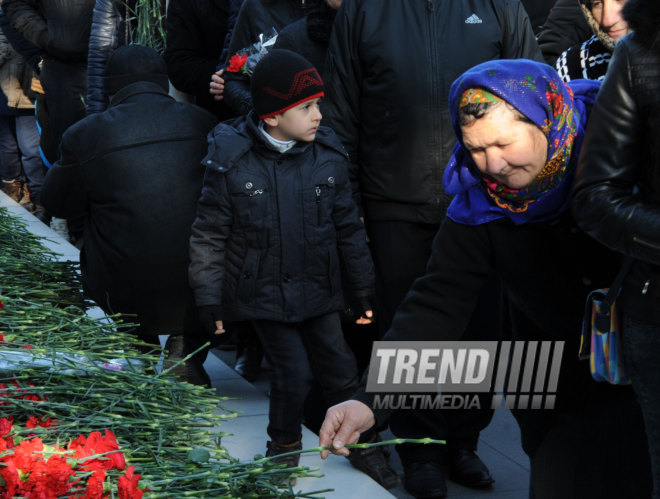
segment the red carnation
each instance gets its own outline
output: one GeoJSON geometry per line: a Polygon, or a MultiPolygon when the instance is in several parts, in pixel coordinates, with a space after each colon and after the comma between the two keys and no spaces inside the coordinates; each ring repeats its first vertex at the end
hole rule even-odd
{"type": "Polygon", "coordinates": [[[75,451],[75,458],[84,461],[80,462],[84,469],[93,470],[108,470],[114,468],[121,469],[125,468],[125,459],[122,453],[113,451],[118,451],[119,447],[115,436],[110,430],[106,429],[104,438],[99,431],[92,432],[87,438],[82,434],[75,440],[70,443],[68,448],[75,451]],[[98,454],[106,454],[93,459],[84,459],[98,454]]]}
{"type": "Polygon", "coordinates": [[[138,482],[142,475],[134,474],[134,466],[129,466],[126,470],[125,475],[118,478],[118,493],[119,499],[141,499],[143,495],[144,491],[138,488],[138,482]]]}
{"type": "Polygon", "coordinates": [[[228,72],[238,72],[242,69],[244,65],[247,60],[247,54],[240,55],[236,54],[229,59],[229,65],[226,70],[228,72]]]}
{"type": "Polygon", "coordinates": [[[103,491],[104,483],[106,476],[105,472],[101,470],[96,470],[88,480],[87,485],[83,499],[102,499],[107,496],[107,493],[104,497],[103,491]]]}

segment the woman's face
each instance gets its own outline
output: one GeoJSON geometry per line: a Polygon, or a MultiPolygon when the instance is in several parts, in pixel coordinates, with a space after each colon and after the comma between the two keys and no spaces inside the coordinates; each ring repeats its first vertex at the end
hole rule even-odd
{"type": "Polygon", "coordinates": [[[493,108],[485,115],[462,127],[463,142],[480,172],[513,189],[520,189],[529,186],[542,170],[547,160],[548,143],[544,134],[537,126],[519,120],[514,113],[507,105],[499,104],[493,108]]]}

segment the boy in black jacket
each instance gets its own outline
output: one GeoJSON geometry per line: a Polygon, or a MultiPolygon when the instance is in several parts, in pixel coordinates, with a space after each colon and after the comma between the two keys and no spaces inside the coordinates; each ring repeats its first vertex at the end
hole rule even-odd
{"type": "MultiPolygon", "coordinates": [[[[202,322],[212,334],[224,334],[223,320],[252,320],[271,368],[268,457],[300,449],[303,403],[313,378],[318,379],[328,405],[345,400],[354,392],[359,382],[355,358],[343,339],[339,315],[344,306],[340,276],[340,255],[346,268],[351,290],[361,304],[363,314],[357,323],[369,323],[374,318],[368,298],[374,294],[374,272],[363,225],[359,218],[348,175],[347,154],[330,128],[320,127],[319,101],[323,96],[323,83],[317,70],[304,57],[287,50],[273,50],[258,63],[251,80],[254,109],[248,116],[218,125],[209,137],[209,152],[204,161],[207,171],[191,238],[191,262],[189,274],[202,322]]],[[[396,485],[397,477],[378,448],[355,451],[350,458],[353,465],[389,488],[396,485]]],[[[299,455],[280,458],[289,466],[297,466],[299,455]]],[[[366,440],[377,438],[373,432],[366,440]]]]}

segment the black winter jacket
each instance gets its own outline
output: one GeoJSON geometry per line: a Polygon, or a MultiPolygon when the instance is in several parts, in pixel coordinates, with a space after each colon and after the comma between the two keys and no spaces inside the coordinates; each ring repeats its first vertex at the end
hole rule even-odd
{"type": "Polygon", "coordinates": [[[660,325],[660,145],[660,51],[641,42],[640,37],[657,38],[657,26],[660,21],[660,11],[656,2],[636,2],[656,5],[638,10],[639,15],[652,20],[653,35],[639,30],[618,42],[606,76],[594,107],[580,157],[573,208],[576,219],[583,229],[608,247],[635,258],[635,262],[627,277],[623,290],[618,302],[626,313],[644,323],[660,325]]]}
{"type": "Polygon", "coordinates": [[[88,46],[92,16],[95,0],[3,0],[2,7],[11,23],[25,38],[41,49],[45,51],[47,55],[68,62],[85,62],[87,58],[88,46]]]}
{"type": "Polygon", "coordinates": [[[345,151],[332,131],[321,126],[313,143],[300,142],[284,154],[274,150],[258,128],[256,116],[252,114],[218,125],[209,136],[209,152],[204,160],[207,170],[191,238],[191,263],[189,275],[198,306],[223,304],[223,318],[232,320],[265,319],[286,322],[298,322],[344,308],[340,275],[340,257],[346,267],[350,288],[356,297],[368,297],[374,293],[374,273],[363,224],[358,217],[357,208],[352,198],[345,151]]]}
{"type": "Polygon", "coordinates": [[[451,124],[448,107],[448,94],[451,83],[467,69],[486,60],[502,58],[527,58],[543,60],[523,6],[516,0],[487,0],[455,1],[345,0],[338,11],[330,41],[324,75],[329,103],[324,112],[324,124],[334,129],[350,155],[352,163],[359,165],[359,185],[363,208],[367,218],[373,220],[392,220],[436,224],[441,222],[450,200],[442,186],[443,173],[456,140],[451,124]]]}
{"type": "Polygon", "coordinates": [[[88,116],[70,127],[63,136],[61,158],[48,173],[43,186],[41,202],[55,216],[66,218],[85,214],[84,243],[81,254],[82,274],[86,292],[106,311],[108,303],[122,303],[120,312],[137,312],[151,320],[143,324],[147,332],[175,332],[180,332],[186,313],[196,315],[190,289],[187,284],[188,242],[203,177],[199,162],[206,152],[206,136],[217,120],[200,107],[174,101],[160,86],[149,82],[137,82],[124,87],[117,93],[106,111],[88,116]]]}
{"type": "MultiPolygon", "coordinates": [[[[528,455],[532,456],[553,426],[560,425],[561,416],[592,404],[618,403],[619,397],[627,397],[632,401],[631,389],[596,383],[591,379],[588,363],[579,361],[577,356],[585,298],[592,289],[610,284],[615,272],[616,256],[578,229],[568,212],[551,222],[516,226],[504,218],[478,226],[462,225],[446,217],[435,239],[425,275],[417,280],[398,309],[391,328],[384,337],[383,341],[452,341],[460,339],[469,321],[484,283],[494,269],[500,277],[507,295],[513,340],[565,340],[555,410],[521,410],[514,413],[521,427],[522,445],[528,455]]],[[[360,391],[356,398],[373,407],[374,392],[360,391]]],[[[374,410],[378,424],[387,421],[389,410],[374,410]]],[[[595,424],[587,419],[584,424],[595,424]]]]}
{"type": "Polygon", "coordinates": [[[216,70],[218,59],[223,49],[230,9],[229,0],[170,0],[167,13],[167,42],[164,56],[167,63],[170,80],[177,89],[194,95],[196,104],[213,113],[221,120],[229,118],[233,115],[224,101],[216,101],[209,92],[209,83],[216,70]]]}
{"type": "MultiPolygon", "coordinates": [[[[233,32],[226,61],[240,50],[249,47],[258,40],[260,34],[268,32],[272,27],[278,32],[287,25],[303,17],[306,12],[305,6],[311,6],[317,0],[245,0],[239,13],[233,32]]],[[[237,114],[246,115],[252,108],[252,101],[250,92],[249,79],[240,74],[225,72],[224,77],[225,81],[224,99],[229,107],[237,114]]]]}

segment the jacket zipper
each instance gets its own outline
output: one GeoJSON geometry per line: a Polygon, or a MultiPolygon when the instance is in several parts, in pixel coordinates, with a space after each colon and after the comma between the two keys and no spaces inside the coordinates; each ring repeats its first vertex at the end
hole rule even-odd
{"type": "Polygon", "coordinates": [[[633,242],[637,243],[648,248],[658,251],[660,251],[660,245],[657,245],[644,240],[636,236],[633,236],[633,242]]]}
{"type": "Polygon", "coordinates": [[[317,225],[320,226],[321,224],[321,189],[319,185],[318,185],[316,186],[315,187],[316,198],[317,210],[317,225]]]}

